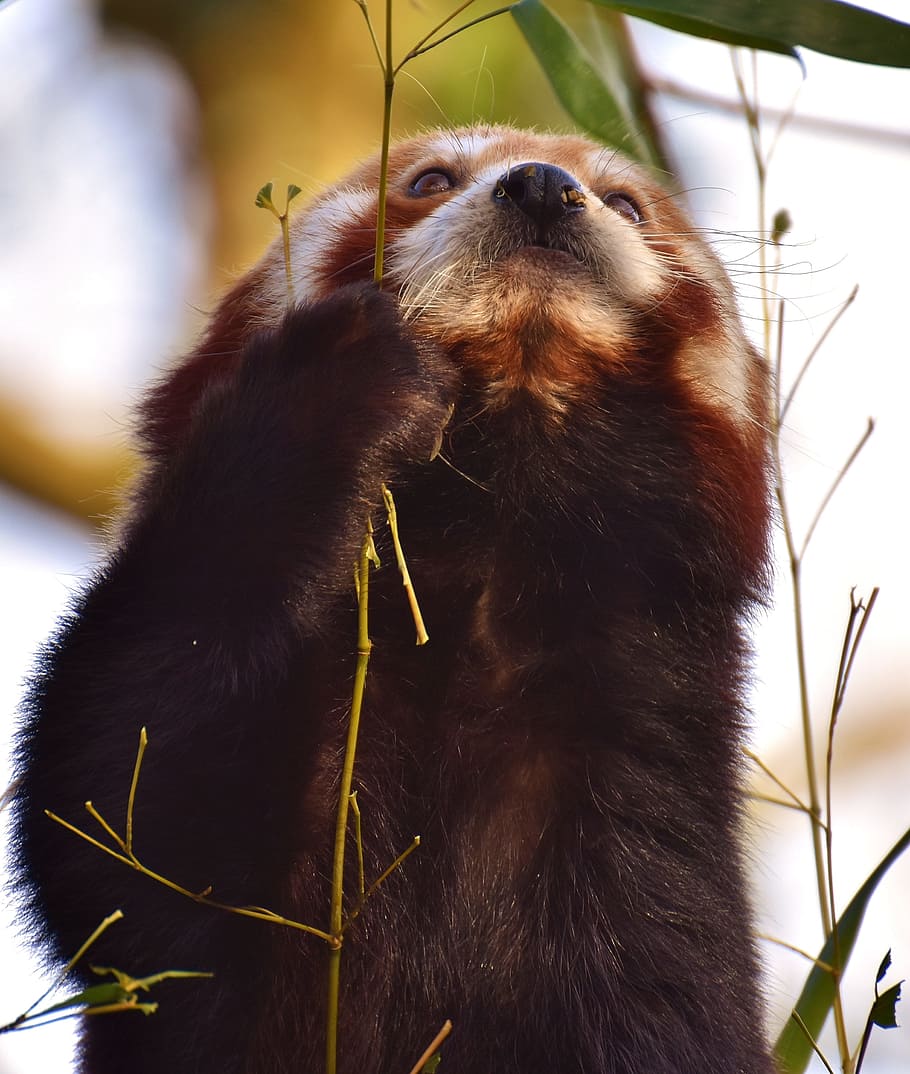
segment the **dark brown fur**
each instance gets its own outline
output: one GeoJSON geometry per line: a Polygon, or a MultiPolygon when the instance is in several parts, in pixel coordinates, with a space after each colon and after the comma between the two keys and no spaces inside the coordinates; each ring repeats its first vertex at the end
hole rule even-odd
{"type": "MultiPolygon", "coordinates": [[[[19,853],[37,932],[57,955],[69,955],[112,908],[126,912],[91,957],[139,975],[172,968],[214,970],[215,980],[163,985],[158,1015],[93,1018],[83,1033],[83,1070],[89,1074],[316,1073],[323,1069],[326,948],[317,938],[199,907],[104,857],[44,818],[46,807],[80,823],[86,797],[116,823],[123,814],[140,726],[151,735],[136,807],[136,851],[151,868],[228,903],[261,905],[325,929],[336,797],[354,665],[355,605],[350,571],[370,515],[384,566],[373,578],[369,609],[374,644],[356,773],[368,881],[420,834],[421,846],[375,895],[344,937],[339,1067],[342,1074],[405,1074],[446,1017],[455,1022],[440,1071],[464,1074],[770,1074],[739,850],[741,695],[747,659],[742,625],[765,586],[768,511],[762,436],[702,400],[680,373],[696,325],[708,337],[721,317],[712,284],[680,270],[663,299],[632,310],[624,344],[580,345],[570,333],[511,332],[485,357],[482,331],[404,326],[395,301],[367,284],[339,282],[358,256],[326,250],[321,295],[262,330],[265,269],[238,286],[194,357],[151,395],[144,415],[151,465],[123,539],[43,656],[20,746],[19,853]],[[417,650],[380,505],[380,483],[390,482],[432,642],[417,650]],[[512,382],[490,371],[508,360],[512,382]],[[443,458],[428,462],[444,429],[443,458]]],[[[764,388],[755,362],[747,406],[760,415],[764,388]]],[[[409,177],[420,154],[406,145],[392,174],[409,177]]],[[[398,197],[414,222],[427,216],[392,187],[392,224],[398,197]]],[[[667,235],[678,235],[685,221],[674,208],[667,235]]],[[[668,238],[681,265],[688,240],[668,238]]],[[[352,853],[346,891],[357,888],[352,853]]],[[[535,270],[516,261],[519,282],[535,270]]]]}

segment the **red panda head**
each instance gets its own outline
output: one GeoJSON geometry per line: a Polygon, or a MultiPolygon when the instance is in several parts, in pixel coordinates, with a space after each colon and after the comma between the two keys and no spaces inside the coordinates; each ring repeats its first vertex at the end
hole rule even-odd
{"type": "MultiPolygon", "coordinates": [[[[741,329],[731,284],[715,256],[668,192],[636,164],[581,137],[539,134],[501,126],[427,132],[391,147],[387,192],[385,289],[397,293],[403,315],[415,332],[442,345],[469,382],[482,388],[488,408],[505,407],[518,391],[545,405],[555,422],[576,402],[589,398],[606,377],[659,377],[680,413],[688,413],[691,445],[722,483],[754,486],[754,529],[764,532],[764,465],[767,398],[767,370],[741,329]]],[[[288,305],[288,284],[282,245],[278,240],[224,299],[196,353],[150,396],[144,411],[146,441],[153,454],[166,454],[185,426],[204,384],[232,372],[245,337],[278,323],[288,305]]],[[[376,157],[322,193],[291,220],[291,290],[297,302],[316,301],[344,284],[372,278],[380,161],[376,157]]]]}
{"type": "MultiPolygon", "coordinates": [[[[403,313],[416,330],[455,351],[495,391],[521,385],[545,395],[554,403],[583,391],[604,366],[627,367],[641,348],[653,347],[656,322],[660,345],[669,348],[667,373],[686,385],[699,405],[717,409],[748,437],[750,425],[765,425],[764,369],[741,330],[731,286],[718,261],[670,195],[641,168],[615,152],[578,137],[490,127],[430,132],[392,146],[387,199],[385,287],[398,292],[403,313]]],[[[315,300],[346,283],[372,277],[380,163],[376,157],[321,194],[293,218],[291,229],[292,291],[297,301],[315,300]]],[[[228,370],[244,339],[255,330],[276,324],[286,308],[288,291],[283,253],[277,239],[263,258],[225,297],[192,360],[192,381],[173,393],[171,415],[155,414],[165,426],[180,424],[203,382],[228,370]]]]}

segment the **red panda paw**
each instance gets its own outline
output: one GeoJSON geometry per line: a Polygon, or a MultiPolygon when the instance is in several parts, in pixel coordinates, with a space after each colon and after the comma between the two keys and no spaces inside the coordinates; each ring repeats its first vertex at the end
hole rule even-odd
{"type": "Polygon", "coordinates": [[[332,442],[335,454],[347,444],[352,452],[370,457],[380,469],[428,461],[438,452],[442,434],[452,412],[460,379],[455,367],[436,344],[415,338],[405,323],[393,296],[368,283],[343,286],[324,299],[292,309],[277,329],[258,334],[246,346],[238,384],[239,392],[264,415],[271,412],[274,425],[292,425],[301,435],[321,436],[332,442]]]}

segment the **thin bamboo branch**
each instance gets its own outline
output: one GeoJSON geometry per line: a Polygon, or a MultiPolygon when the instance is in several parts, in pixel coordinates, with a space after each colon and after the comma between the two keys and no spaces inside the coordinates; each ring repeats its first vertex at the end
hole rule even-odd
{"type": "Polygon", "coordinates": [[[845,462],[838,472],[834,481],[826,493],[814,515],[808,528],[799,552],[799,559],[803,558],[818,524],[826,509],[846,475],[874,432],[875,424],[873,418],[868,418],[867,427],[845,462]]]}
{"type": "Polygon", "coordinates": [[[360,899],[364,899],[365,885],[363,841],[362,836],[362,819],[357,798],[357,792],[353,791],[350,797],[350,808],[353,819],[354,835],[358,861],[358,890],[360,899]]]}
{"type": "Polygon", "coordinates": [[[340,783],[334,843],[329,932],[334,942],[330,945],[327,985],[326,1047],[325,1074],[337,1074],[337,1061],[341,953],[343,938],[343,903],[345,855],[353,775],[368,666],[372,645],[369,635],[368,603],[369,595],[369,575],[371,563],[376,559],[371,525],[368,519],[358,565],[358,617],[357,654],[350,716],[340,783]]]}
{"type": "Polygon", "coordinates": [[[744,747],[742,752],[749,759],[767,775],[792,801],[794,808],[797,808],[807,813],[811,812],[809,808],[793,790],[776,775],[773,771],[755,752],[748,748],[744,747]]]}
{"type": "Polygon", "coordinates": [[[124,850],[129,857],[134,857],[133,850],[133,819],[136,793],[141,767],[148,742],[147,729],[143,726],[140,730],[139,743],[128,797],[126,821],[124,850]]]}
{"type": "Polygon", "coordinates": [[[806,1037],[816,1055],[825,1067],[829,1074],[834,1074],[834,1072],[815,1039],[814,1039],[805,1023],[798,1013],[794,1010],[791,1014],[792,1019],[794,1020],[806,1037]]]}
{"type": "Polygon", "coordinates": [[[452,1022],[447,1019],[439,1031],[425,1050],[412,1068],[409,1074],[420,1074],[426,1064],[439,1049],[441,1045],[451,1032],[452,1028],[452,1022]]]}
{"type": "Polygon", "coordinates": [[[0,1027],[0,1033],[20,1028],[26,1021],[34,1010],[42,1004],[60,985],[87,951],[110,926],[123,918],[123,912],[118,909],[106,917],[102,921],[80,947],[54,979],[48,988],[20,1015],[12,1022],[5,1026],[0,1027]]]}
{"type": "Polygon", "coordinates": [[[769,795],[754,791],[746,793],[746,797],[750,800],[785,808],[804,814],[809,811],[804,807],[789,801],[769,795]]]}
{"type": "MultiPolygon", "coordinates": [[[[193,892],[147,867],[134,855],[130,856],[115,851],[76,826],[49,810],[44,813],[51,819],[115,860],[169,889],[197,903],[241,916],[250,917],[308,933],[321,939],[331,945],[335,943],[335,937],[319,929],[290,919],[266,909],[230,905],[211,898],[208,892],[193,892]]],[[[111,828],[102,818],[99,822],[107,832],[111,828]]],[[[97,810],[90,814],[97,819],[97,810]]],[[[118,837],[118,845],[122,842],[118,837]]]]}
{"type": "Polygon", "coordinates": [[[346,931],[353,922],[360,914],[367,901],[373,896],[388,877],[399,868],[412,852],[418,848],[421,841],[419,836],[415,836],[411,843],[404,851],[399,854],[361,896],[360,900],[345,920],[342,928],[342,932],[346,931]]]}
{"type": "MultiPolygon", "coordinates": [[[[421,47],[415,46],[404,58],[396,69],[396,75],[407,62],[430,51],[468,29],[508,12],[516,5],[513,3],[494,10],[465,23],[434,41],[425,44],[421,47]]],[[[464,4],[461,10],[469,5],[464,4]]]]}
{"type": "Polygon", "coordinates": [[[400,540],[395,502],[391,492],[385,484],[382,484],[382,492],[385,504],[398,567],[416,629],[416,645],[421,646],[430,640],[415,593],[400,540]]]}
{"type": "Polygon", "coordinates": [[[765,933],[756,933],[756,938],[765,942],[770,943],[792,952],[800,956],[807,961],[811,962],[821,969],[829,973],[833,971],[833,967],[827,963],[818,959],[810,953],[797,946],[765,933]]]}
{"type": "Polygon", "coordinates": [[[793,383],[780,409],[780,416],[781,424],[785,421],[786,415],[797,393],[803,379],[817,354],[843,315],[856,299],[859,289],[857,284],[833,315],[803,362],[793,383]]]}

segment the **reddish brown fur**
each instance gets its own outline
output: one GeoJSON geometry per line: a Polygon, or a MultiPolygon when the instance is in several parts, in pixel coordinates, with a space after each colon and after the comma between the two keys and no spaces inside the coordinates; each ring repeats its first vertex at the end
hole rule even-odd
{"type": "MultiPolygon", "coordinates": [[[[682,213],[644,171],[582,140],[492,128],[423,135],[392,149],[385,294],[366,282],[371,274],[379,163],[372,161],[314,201],[292,226],[291,311],[279,244],[227,296],[197,350],[150,394],[142,415],[151,465],[118,547],[42,660],[22,737],[17,812],[19,856],[39,934],[68,956],[113,905],[125,908],[126,925],[101,937],[94,957],[139,976],[175,966],[215,971],[186,998],[165,994],[157,1016],[89,1019],[81,1059],[84,1074],[315,1074],[323,1068],[326,947],[312,937],[235,918],[178,898],[47,823],[45,807],[76,819],[89,795],[109,817],[122,815],[140,725],[151,734],[137,805],[139,855],[158,871],[234,905],[266,905],[294,920],[324,925],[357,620],[350,571],[370,515],[382,560],[395,563],[387,530],[380,525],[382,483],[391,483],[432,642],[418,651],[395,568],[376,572],[370,588],[371,659],[356,767],[367,879],[378,876],[418,832],[422,845],[352,920],[344,935],[339,1064],[340,1074],[404,1074],[446,1016],[456,1025],[443,1051],[441,1074],[771,1074],[739,845],[744,623],[767,587],[766,371],[739,326],[729,281],[682,213]]],[[[344,883],[351,913],[359,880],[353,853],[344,883]]]]}

